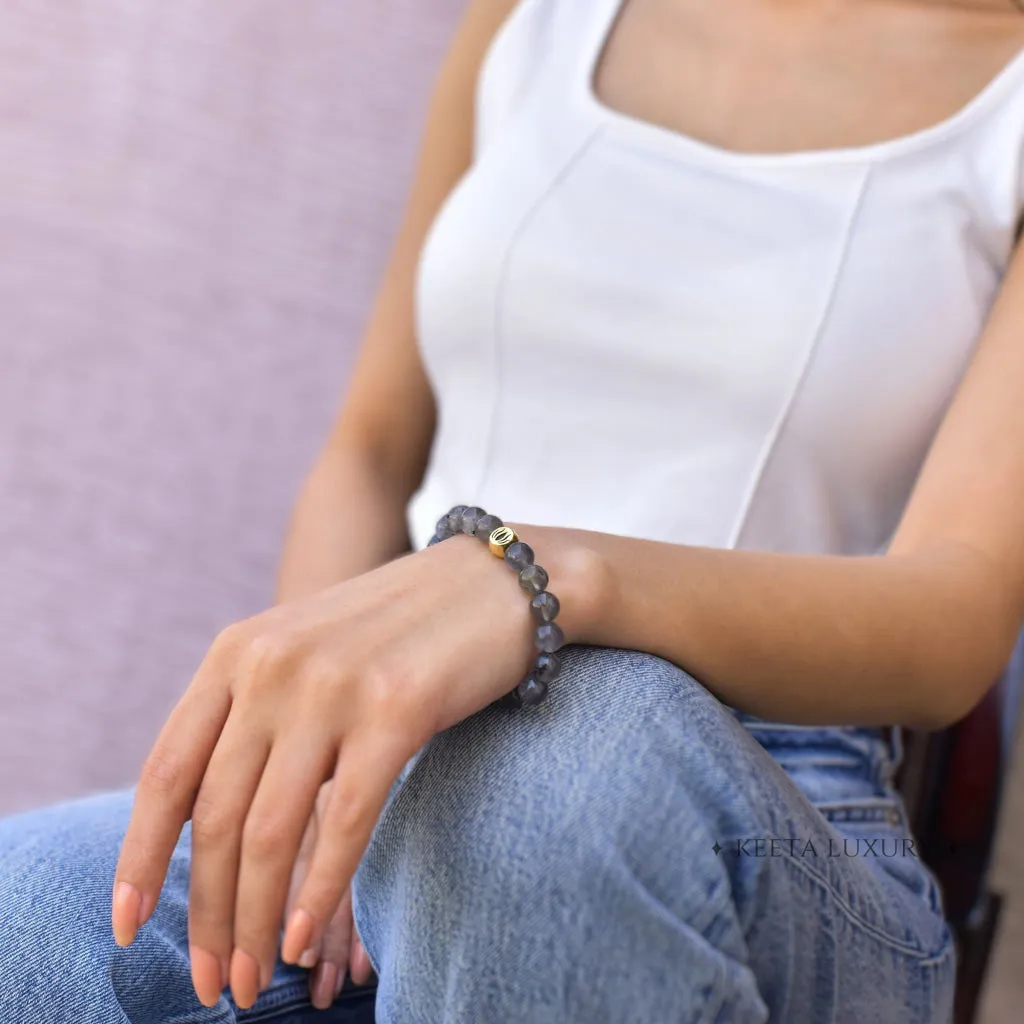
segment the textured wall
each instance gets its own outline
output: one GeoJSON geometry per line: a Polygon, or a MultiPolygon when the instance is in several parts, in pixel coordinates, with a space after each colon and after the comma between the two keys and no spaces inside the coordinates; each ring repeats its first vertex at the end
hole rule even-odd
{"type": "Polygon", "coordinates": [[[0,812],[132,780],[156,731],[220,626],[265,606],[271,598],[276,556],[294,493],[330,421],[398,218],[433,73],[460,7],[459,0],[174,0],[12,0],[0,13],[0,812]]]}

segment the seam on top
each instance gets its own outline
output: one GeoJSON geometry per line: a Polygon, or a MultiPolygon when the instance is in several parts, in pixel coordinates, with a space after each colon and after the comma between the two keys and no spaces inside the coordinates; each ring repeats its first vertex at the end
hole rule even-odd
{"type": "Polygon", "coordinates": [[[493,334],[494,398],[479,478],[474,494],[481,495],[493,461],[493,452],[504,394],[503,369],[503,356],[505,349],[505,333],[503,328],[507,281],[512,257],[528,226],[542,207],[562,184],[596,140],[606,129],[606,125],[598,124],[589,131],[565,160],[557,173],[548,185],[524,211],[518,223],[511,233],[499,269],[494,306],[493,334]]]}
{"type": "Polygon", "coordinates": [[[767,468],[777,448],[784,430],[790,419],[797,400],[803,389],[826,328],[830,322],[841,277],[850,253],[852,236],[861,214],[867,190],[874,176],[874,166],[867,166],[844,232],[842,246],[832,277],[827,298],[823,306],[817,327],[806,350],[802,367],[797,375],[775,424],[762,448],[761,454],[750,481],[735,524],[730,533],[728,548],[736,548],[748,524],[752,509],[764,479],[767,468]]]}

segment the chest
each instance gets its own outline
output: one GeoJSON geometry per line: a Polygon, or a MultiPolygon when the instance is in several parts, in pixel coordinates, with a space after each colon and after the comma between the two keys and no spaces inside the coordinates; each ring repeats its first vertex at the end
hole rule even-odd
{"type": "Polygon", "coordinates": [[[757,0],[713,5],[693,0],[611,0],[611,17],[592,71],[594,91],[608,107],[732,151],[745,152],[785,152],[865,145],[919,131],[946,120],[972,101],[1024,45],[1024,16],[1009,5],[875,2],[868,4],[780,4],[757,0]]]}

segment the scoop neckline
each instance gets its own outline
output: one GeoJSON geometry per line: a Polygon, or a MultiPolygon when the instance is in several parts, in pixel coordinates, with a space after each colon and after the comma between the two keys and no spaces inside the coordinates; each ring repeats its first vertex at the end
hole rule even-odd
{"type": "Polygon", "coordinates": [[[795,165],[837,163],[865,163],[914,152],[965,130],[1002,98],[1019,73],[1024,73],[1024,45],[964,105],[938,122],[892,138],[851,146],[781,151],[744,151],[717,145],[681,131],[615,109],[601,99],[596,92],[596,77],[599,65],[627,0],[602,0],[603,6],[599,11],[588,45],[584,47],[582,74],[577,77],[583,103],[606,126],[665,154],[688,152],[721,163],[782,168],[795,165]]]}

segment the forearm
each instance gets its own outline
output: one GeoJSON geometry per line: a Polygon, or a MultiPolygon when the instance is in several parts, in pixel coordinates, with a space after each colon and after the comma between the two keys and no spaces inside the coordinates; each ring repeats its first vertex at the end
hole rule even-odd
{"type": "Polygon", "coordinates": [[[410,546],[405,517],[407,496],[387,479],[367,453],[335,441],[324,449],[305,481],[295,506],[281,559],[277,587],[277,600],[281,602],[307,594],[368,571],[406,552],[410,546]]]}
{"type": "Polygon", "coordinates": [[[568,640],[651,652],[686,668],[724,702],[763,718],[809,724],[905,724],[927,728],[941,726],[965,713],[1002,670],[1020,626],[1011,610],[993,607],[991,575],[980,557],[954,546],[924,554],[869,557],[807,556],[692,547],[582,531],[523,525],[519,530],[534,543],[540,564],[551,563],[552,590],[564,600],[568,640]]]}

